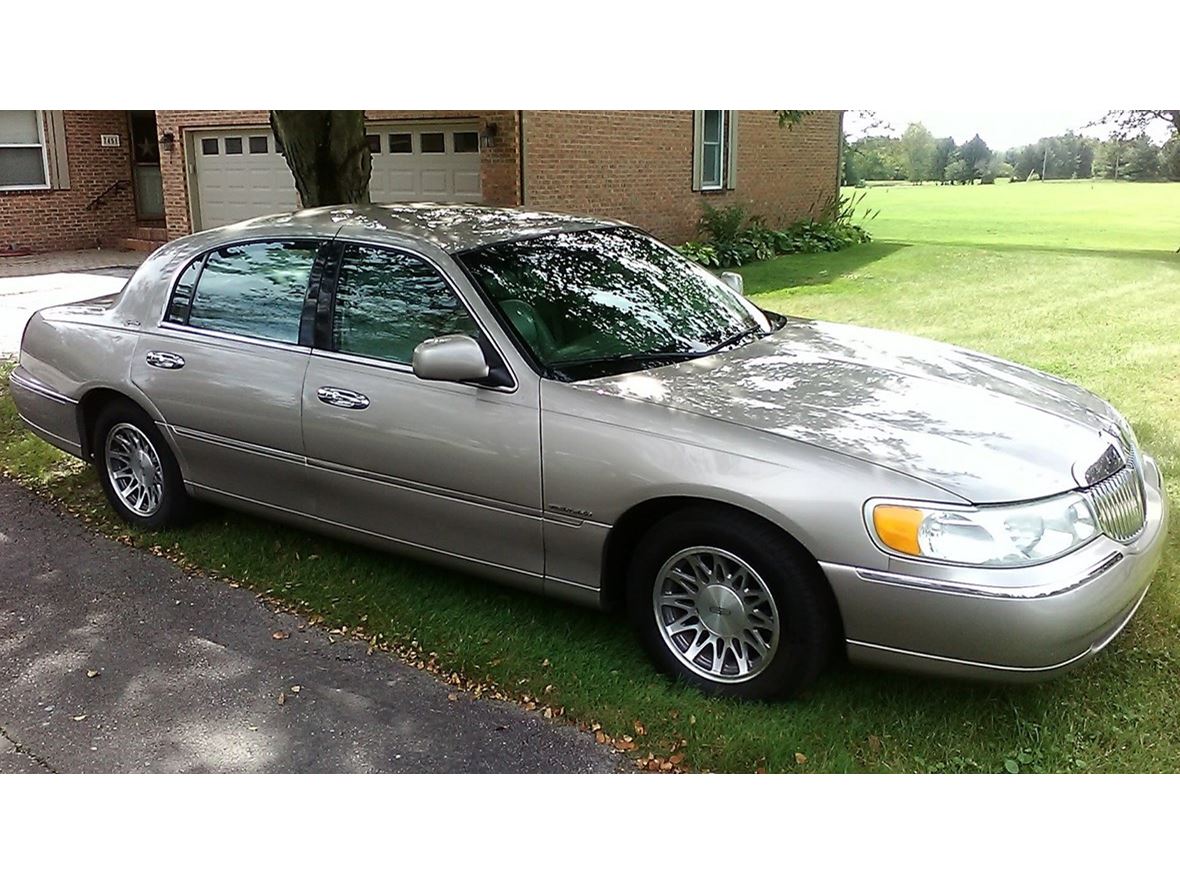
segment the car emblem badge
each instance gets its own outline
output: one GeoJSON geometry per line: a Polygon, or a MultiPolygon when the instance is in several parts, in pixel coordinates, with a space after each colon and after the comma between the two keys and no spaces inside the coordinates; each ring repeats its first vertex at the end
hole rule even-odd
{"type": "Polygon", "coordinates": [[[1073,471],[1075,478],[1082,487],[1089,487],[1113,475],[1126,466],[1127,460],[1123,445],[1117,436],[1104,432],[1100,435],[1100,443],[1103,447],[1100,455],[1088,464],[1080,463],[1076,464],[1073,471]]]}

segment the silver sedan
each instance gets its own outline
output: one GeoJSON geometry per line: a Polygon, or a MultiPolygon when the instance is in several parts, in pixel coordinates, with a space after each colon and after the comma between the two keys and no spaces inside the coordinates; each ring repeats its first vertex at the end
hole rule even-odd
{"type": "Polygon", "coordinates": [[[585,604],[624,611],[658,667],[712,693],[749,699],[792,695],[808,685],[837,651],[855,661],[947,675],[1012,679],[1046,677],[1076,665],[1109,643],[1139,607],[1160,557],[1168,515],[1161,474],[1121,415],[1104,400],[1062,379],[985,355],[895,334],[783,316],[758,308],[742,295],[739,277],[720,279],[633,227],[597,219],[478,207],[410,205],[335,207],[266,218],[183,238],[159,248],[114,298],[40,311],[29,321],[10,386],[23,420],[41,438],[94,464],[111,504],[126,521],[151,530],[182,521],[199,498],[585,604]]]}

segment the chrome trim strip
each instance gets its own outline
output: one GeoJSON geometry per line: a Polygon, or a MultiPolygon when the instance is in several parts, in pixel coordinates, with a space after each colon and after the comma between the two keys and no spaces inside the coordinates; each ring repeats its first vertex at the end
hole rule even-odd
{"type": "Polygon", "coordinates": [[[190,481],[192,487],[210,493],[245,502],[268,509],[283,512],[299,518],[334,526],[348,531],[366,535],[450,558],[469,562],[473,564],[544,580],[543,574],[480,559],[374,532],[299,511],[263,502],[244,496],[234,494],[190,481]]]}
{"type": "MultiPolygon", "coordinates": [[[[933,579],[853,566],[858,577],[871,582],[909,589],[953,595],[1015,600],[1051,597],[1072,591],[1097,578],[1118,564],[1125,557],[1119,552],[1114,552],[1088,571],[1065,586],[1054,584],[1045,584],[1022,587],[1005,587],[933,579]]],[[[843,567],[832,563],[821,563],[821,566],[843,567]]]]}
{"type": "Polygon", "coordinates": [[[78,401],[58,392],[47,385],[30,376],[26,377],[19,375],[14,371],[10,376],[10,382],[31,392],[60,403],[77,406],[78,401]]]}
{"type": "Polygon", "coordinates": [[[168,425],[176,436],[190,439],[250,454],[302,465],[306,463],[305,458],[298,454],[232,439],[176,425],[168,425]]]}
{"type": "Polygon", "coordinates": [[[846,639],[846,644],[872,650],[952,664],[987,670],[1022,673],[1037,673],[1053,671],[1067,667],[1086,657],[1099,653],[1111,643],[1122,631],[1138,611],[1151,586],[1147,585],[1127,613],[1109,633],[1078,654],[1061,662],[1049,665],[1035,667],[1004,665],[961,659],[903,649],[850,639],[846,639]]]}
{"type": "Polygon", "coordinates": [[[1000,665],[954,658],[902,649],[849,639],[847,639],[845,644],[909,657],[913,657],[986,670],[1025,673],[1047,672],[1066,667],[1093,653],[1093,649],[1089,648],[1064,661],[1047,666],[1031,667],[1000,665]]]}
{"type": "Polygon", "coordinates": [[[539,520],[544,517],[539,510],[527,506],[485,498],[452,490],[376,473],[359,468],[313,459],[304,459],[307,467],[364,481],[428,495],[435,497],[522,517],[539,520]]]}
{"type": "Polygon", "coordinates": [[[80,444],[51,432],[37,424],[18,412],[18,419],[32,431],[47,441],[70,454],[80,458],[84,458],[80,444]]]}
{"type": "Polygon", "coordinates": [[[310,355],[311,348],[293,344],[188,326],[168,321],[161,321],[154,330],[149,330],[163,337],[184,340],[199,339],[203,338],[252,345],[310,355]]]}

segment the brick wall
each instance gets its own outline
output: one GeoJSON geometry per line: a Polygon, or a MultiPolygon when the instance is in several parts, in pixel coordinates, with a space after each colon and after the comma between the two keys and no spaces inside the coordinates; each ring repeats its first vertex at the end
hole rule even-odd
{"type": "MultiPolygon", "coordinates": [[[[247,125],[269,126],[268,112],[256,110],[234,111],[210,110],[181,111],[173,110],[157,110],[157,127],[160,135],[170,131],[175,137],[175,149],[171,152],[161,150],[161,168],[168,233],[171,238],[191,233],[190,201],[185,172],[187,143],[186,134],[188,129],[247,125]]],[[[519,158],[515,111],[482,111],[462,110],[427,111],[372,110],[366,112],[366,118],[373,121],[479,118],[481,127],[493,122],[498,130],[492,149],[483,151],[481,161],[481,182],[485,200],[496,205],[517,205],[519,201],[519,158]]]]}
{"type": "Polygon", "coordinates": [[[98,245],[100,240],[115,236],[126,236],[136,224],[133,192],[129,183],[121,192],[111,195],[101,207],[87,210],[85,206],[116,180],[130,181],[132,175],[127,116],[126,111],[65,111],[63,116],[70,187],[66,189],[11,191],[0,191],[0,254],[9,250],[37,251],[90,248],[98,245]],[[100,147],[101,134],[119,134],[120,147],[100,147]]]}
{"type": "Polygon", "coordinates": [[[738,111],[738,151],[735,190],[720,192],[692,192],[693,123],[691,111],[528,111],[524,112],[525,202],[529,207],[603,215],[628,221],[674,243],[694,238],[702,202],[723,205],[740,202],[775,226],[804,217],[831,199],[836,187],[840,112],[820,110],[788,130],[779,127],[773,111],[738,111]]]}
{"type": "MultiPolygon", "coordinates": [[[[836,180],[839,112],[818,111],[790,130],[780,129],[772,111],[738,112],[737,189],[718,193],[692,192],[692,112],[688,111],[524,111],[525,199],[530,207],[604,215],[632,222],[676,243],[694,237],[703,200],[719,205],[741,202],[776,226],[800,218],[832,198],[836,180]]],[[[103,208],[86,211],[83,207],[113,181],[132,177],[125,111],[66,111],[65,120],[71,183],[70,190],[0,192],[0,247],[40,250],[91,247],[101,239],[127,235],[135,225],[134,199],[130,188],[113,196],[103,208]],[[122,136],[121,148],[99,148],[99,134],[116,133],[122,136]]],[[[193,128],[269,125],[266,111],[157,110],[158,134],[174,136],[173,148],[160,148],[161,169],[168,236],[177,237],[191,232],[190,201],[186,172],[186,132],[193,128]]],[[[475,118],[497,130],[491,148],[482,150],[481,176],[484,199],[492,205],[519,205],[521,152],[517,111],[367,111],[373,121],[475,118]]]]}

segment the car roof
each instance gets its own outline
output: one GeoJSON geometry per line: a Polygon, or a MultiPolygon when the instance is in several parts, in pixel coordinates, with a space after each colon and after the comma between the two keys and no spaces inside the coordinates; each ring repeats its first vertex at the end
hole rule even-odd
{"type": "Polygon", "coordinates": [[[621,222],[600,218],[514,208],[420,202],[384,204],[355,204],[324,207],[262,217],[220,228],[218,232],[250,237],[275,235],[332,236],[362,235],[367,241],[388,239],[391,244],[403,243],[407,239],[425,240],[446,252],[455,253],[499,242],[535,237],[546,234],[618,226],[621,222]]]}

